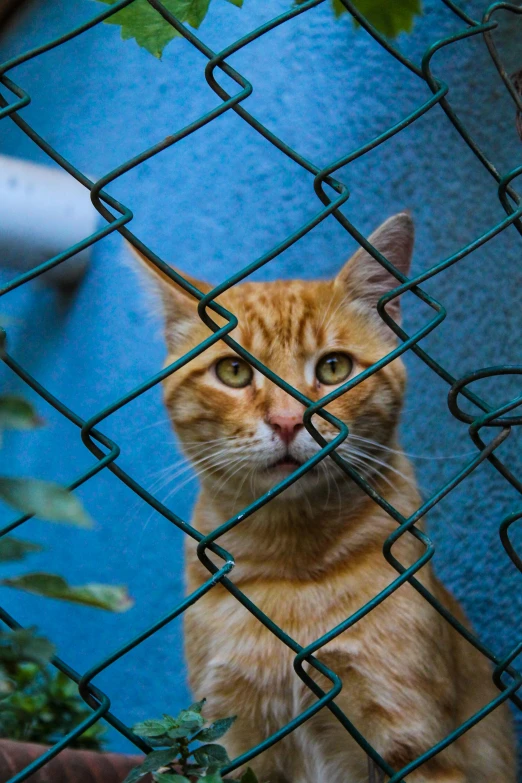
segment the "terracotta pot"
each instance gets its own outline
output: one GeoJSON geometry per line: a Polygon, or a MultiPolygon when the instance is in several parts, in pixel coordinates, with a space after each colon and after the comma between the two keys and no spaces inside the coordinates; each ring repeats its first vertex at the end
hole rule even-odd
{"type": "MultiPolygon", "coordinates": [[[[28,779],[31,783],[121,783],[131,769],[142,761],[143,756],[111,753],[101,753],[93,751],[70,749],[65,749],[28,779]]],[[[22,770],[36,758],[40,756],[47,748],[39,744],[20,742],[0,738],[0,783],[6,783],[13,775],[22,770]]],[[[143,783],[148,783],[151,777],[142,778],[143,783]]]]}

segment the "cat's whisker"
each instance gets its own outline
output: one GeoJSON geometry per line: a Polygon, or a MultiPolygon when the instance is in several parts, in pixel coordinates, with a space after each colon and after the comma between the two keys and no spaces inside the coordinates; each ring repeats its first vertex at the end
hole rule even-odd
{"type": "Polygon", "coordinates": [[[174,468],[178,463],[174,462],[156,471],[152,471],[148,474],[150,479],[151,478],[156,478],[163,475],[174,468]]]}
{"type": "MultiPolygon", "coordinates": [[[[382,467],[401,477],[404,481],[413,486],[417,486],[417,484],[413,478],[405,474],[394,466],[380,459],[373,455],[358,449],[350,445],[345,451],[349,459],[351,455],[353,455],[373,463],[382,467]]],[[[343,453],[340,449],[341,457],[343,453]]]]}
{"type": "MultiPolygon", "coordinates": [[[[338,497],[338,512],[340,515],[342,508],[342,499],[340,490],[339,483],[333,479],[333,475],[332,477],[333,483],[336,489],[338,497]]],[[[329,482],[330,480],[330,473],[326,465],[325,464],[325,469],[327,473],[328,479],[329,482]]]]}
{"type": "Polygon", "coordinates": [[[164,502],[170,498],[186,485],[195,479],[199,479],[214,468],[227,464],[230,461],[228,457],[221,460],[215,465],[205,465],[201,468],[199,464],[208,461],[211,457],[207,457],[195,463],[189,463],[184,470],[174,476],[173,480],[189,470],[192,469],[192,474],[171,490],[167,495],[164,502]]]}
{"type": "Polygon", "coordinates": [[[338,482],[334,481],[334,485],[336,486],[338,497],[338,508],[339,514],[341,514],[343,508],[342,497],[340,489],[338,482]]]}
{"type": "Polygon", "coordinates": [[[222,482],[216,490],[216,495],[219,496],[219,493],[224,490],[225,487],[232,478],[243,466],[248,460],[245,456],[241,456],[232,461],[228,469],[225,473],[222,482]]]}
{"type": "Polygon", "coordinates": [[[325,324],[325,329],[327,329],[341,309],[345,307],[345,303],[341,298],[341,300],[337,305],[335,309],[331,313],[328,319],[325,324]]]}
{"type": "Polygon", "coordinates": [[[189,462],[192,464],[198,464],[203,459],[207,459],[213,457],[213,456],[217,458],[225,454],[234,454],[234,447],[227,444],[225,444],[220,447],[214,444],[211,444],[192,449],[189,453],[184,453],[182,456],[182,461],[189,462]]]}
{"type": "MultiPolygon", "coordinates": [[[[378,489],[374,481],[371,480],[377,476],[386,481],[385,476],[373,466],[365,466],[358,469],[360,476],[374,489],[378,489]]],[[[392,489],[394,487],[388,480],[387,482],[392,489]]]]}
{"type": "MultiPolygon", "coordinates": [[[[322,319],[320,323],[317,331],[320,332],[322,331],[325,324],[326,319],[329,315],[329,313],[333,304],[336,294],[335,287],[333,290],[327,306],[324,311],[322,319]]],[[[330,317],[327,323],[330,323],[330,317]]]]}
{"type": "Polygon", "coordinates": [[[251,469],[249,476],[250,476],[249,481],[252,494],[253,498],[254,496],[255,498],[256,492],[254,485],[254,479],[256,471],[256,467],[254,465],[251,469]]]}
{"type": "MultiPolygon", "coordinates": [[[[352,453],[345,457],[347,462],[357,469],[362,468],[367,470],[371,476],[376,475],[388,484],[391,489],[395,489],[395,486],[386,475],[381,472],[375,465],[369,465],[366,460],[352,453]]],[[[370,483],[362,470],[358,470],[369,483],[370,483]]]]}
{"type": "MultiPolygon", "coordinates": [[[[171,497],[192,481],[199,477],[196,471],[185,480],[169,491],[165,498],[161,501],[164,506],[170,497],[171,497]]],[[[152,494],[160,492],[173,481],[192,467],[191,463],[185,465],[183,470],[170,477],[163,483],[161,487],[155,489],[149,488],[149,492],[152,494]]],[[[141,530],[137,545],[138,551],[139,549],[144,535],[153,517],[156,510],[152,509],[141,530]]]]}
{"type": "MultiPolygon", "coordinates": [[[[244,455],[244,448],[242,447],[238,449],[228,448],[223,447],[223,448],[216,450],[215,449],[209,454],[204,455],[201,459],[196,459],[190,458],[191,464],[196,465],[203,461],[218,460],[223,456],[229,459],[233,459],[238,455],[244,455]]],[[[251,454],[251,449],[249,449],[249,450],[251,454]]]]}
{"type": "Polygon", "coordinates": [[[203,441],[197,440],[190,441],[184,440],[182,444],[183,445],[189,448],[193,446],[212,445],[223,443],[231,443],[243,440],[243,436],[225,436],[217,438],[203,441]]]}
{"type": "Polygon", "coordinates": [[[240,496],[244,486],[248,477],[252,475],[253,471],[255,470],[255,466],[254,466],[250,468],[250,470],[246,472],[240,485],[239,486],[235,496],[234,500],[232,505],[234,508],[240,496]]]}
{"type": "Polygon", "coordinates": [[[193,462],[187,460],[169,467],[167,474],[162,476],[151,485],[151,491],[155,490],[157,491],[165,486],[189,470],[192,469],[202,462],[206,461],[207,458],[201,458],[203,459],[193,462]]]}
{"type": "MultiPolygon", "coordinates": [[[[183,464],[189,463],[192,464],[196,464],[197,460],[193,461],[188,457],[183,454],[181,454],[178,461],[149,474],[150,478],[162,477],[166,474],[171,472],[178,467],[183,464]]],[[[214,446],[203,446],[200,451],[204,454],[214,448],[214,446]]]]}
{"type": "Polygon", "coordinates": [[[166,475],[170,475],[174,471],[181,465],[187,462],[187,460],[182,454],[175,462],[171,463],[156,471],[151,471],[147,474],[147,478],[153,480],[153,484],[160,482],[166,475]]]}
{"type": "MultiPolygon", "coordinates": [[[[148,491],[152,494],[156,494],[160,493],[165,487],[169,486],[178,474],[178,471],[173,475],[168,475],[161,478],[152,483],[148,488],[148,491]]],[[[186,469],[188,472],[188,465],[186,469]]]]}
{"type": "Polygon", "coordinates": [[[330,496],[330,478],[329,473],[325,465],[324,460],[319,463],[319,465],[323,472],[325,476],[327,483],[327,496],[323,508],[325,511],[328,507],[330,496]]]}
{"type": "MultiPolygon", "coordinates": [[[[223,448],[208,454],[198,459],[191,460],[189,464],[196,467],[202,463],[214,461],[215,466],[222,464],[222,460],[233,459],[235,458],[235,453],[227,448],[223,448]]],[[[241,450],[241,454],[243,453],[241,450]]]]}
{"type": "Polygon", "coordinates": [[[327,485],[327,500],[325,504],[325,509],[328,508],[329,501],[331,492],[330,491],[330,482],[332,482],[335,488],[337,495],[338,514],[340,514],[342,509],[342,498],[340,489],[339,482],[335,480],[332,474],[330,469],[330,465],[325,464],[325,459],[320,464],[324,471],[326,477],[327,485]]]}
{"type": "Polygon", "coordinates": [[[313,517],[313,510],[312,506],[308,492],[304,492],[303,495],[307,503],[308,508],[310,513],[310,517],[313,517]]]}
{"type": "MultiPolygon", "coordinates": [[[[224,457],[217,462],[213,463],[210,462],[211,456],[201,460],[197,463],[189,463],[184,470],[181,471],[173,477],[169,483],[178,478],[186,472],[191,471],[193,475],[190,479],[196,478],[200,479],[206,474],[219,469],[221,467],[230,463],[230,457],[228,456],[224,457]]],[[[173,491],[177,492],[181,486],[185,486],[185,484],[189,482],[184,481],[182,484],[175,487],[173,491]]],[[[172,495],[172,491],[171,493],[168,497],[172,495]]]]}
{"type": "Polygon", "coordinates": [[[367,438],[351,433],[350,434],[347,440],[356,440],[358,441],[397,455],[403,455],[410,458],[415,459],[431,461],[444,460],[452,460],[459,459],[463,457],[468,457],[476,453],[474,450],[446,456],[443,455],[437,456],[414,454],[400,449],[394,449],[367,438]]]}
{"type": "Polygon", "coordinates": [[[192,461],[187,460],[180,465],[178,464],[169,467],[170,473],[153,483],[149,489],[150,492],[159,492],[176,480],[188,472],[192,470],[196,476],[202,475],[203,471],[198,471],[199,467],[214,460],[215,462],[208,467],[209,471],[212,468],[218,468],[229,461],[230,457],[224,448],[215,453],[201,457],[200,459],[192,461]]]}
{"type": "Polygon", "coordinates": [[[186,457],[180,456],[176,461],[155,472],[150,474],[150,478],[160,482],[165,476],[170,476],[174,472],[178,470],[189,462],[186,457]]]}
{"type": "Polygon", "coordinates": [[[356,450],[352,445],[351,449],[355,453],[372,462],[388,469],[388,470],[402,478],[408,484],[413,488],[418,490],[422,493],[429,493],[429,490],[413,476],[409,476],[403,473],[393,465],[384,461],[380,460],[374,455],[367,452],[356,450]]]}
{"type": "Polygon", "coordinates": [[[375,484],[371,481],[376,477],[377,477],[386,483],[392,490],[395,489],[395,485],[378,469],[374,466],[370,466],[364,463],[359,466],[359,472],[362,477],[366,480],[369,485],[376,489],[375,484]]]}
{"type": "Polygon", "coordinates": [[[243,438],[239,436],[226,436],[218,438],[202,441],[193,440],[193,441],[182,440],[181,445],[185,451],[191,451],[203,448],[213,448],[217,444],[228,444],[243,440],[243,438]]]}
{"type": "Polygon", "coordinates": [[[170,471],[164,475],[158,478],[149,485],[148,490],[152,494],[160,492],[180,475],[190,469],[190,465],[188,463],[180,467],[179,464],[171,467],[170,471]]]}
{"type": "Polygon", "coordinates": [[[146,424],[139,428],[132,430],[133,435],[143,433],[143,432],[162,425],[167,425],[170,432],[172,432],[172,426],[170,421],[168,417],[165,417],[161,419],[151,423],[146,424]]]}
{"type": "Polygon", "coordinates": [[[164,505],[170,499],[174,496],[182,489],[193,481],[200,477],[196,474],[192,474],[179,484],[175,487],[170,490],[163,501],[164,505]]]}

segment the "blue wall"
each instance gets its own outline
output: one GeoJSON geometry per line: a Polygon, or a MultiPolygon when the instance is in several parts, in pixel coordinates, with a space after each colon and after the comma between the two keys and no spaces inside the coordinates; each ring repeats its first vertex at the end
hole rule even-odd
{"type": "MultiPolygon", "coordinates": [[[[162,256],[214,283],[266,251],[318,210],[309,178],[231,113],[118,180],[109,190],[135,212],[132,230],[162,256]]],[[[102,26],[18,69],[13,76],[34,99],[22,115],[65,156],[90,175],[98,177],[214,106],[217,100],[203,79],[204,58],[183,41],[173,42],[160,63],[132,42],[122,42],[115,27],[102,26]]],[[[387,128],[426,98],[428,89],[346,19],[335,24],[327,4],[276,30],[233,58],[233,64],[252,81],[255,90],[247,105],[258,118],[315,163],[326,164],[387,128]]],[[[55,568],[77,583],[90,580],[127,583],[137,605],[128,614],[116,616],[3,591],[2,600],[22,623],[35,623],[54,638],[63,657],[82,671],[170,609],[182,594],[182,536],[106,471],[77,492],[98,524],[96,531],[79,531],[31,520],[23,533],[45,542],[50,552],[33,558],[34,568],[55,568]]],[[[114,235],[97,244],[89,272],[75,296],[67,300],[36,282],[1,300],[0,313],[13,317],[9,330],[11,351],[40,381],[85,418],[156,372],[164,357],[160,327],[129,269],[121,238],[114,235]]],[[[418,229],[414,271],[421,270],[450,254],[503,217],[494,185],[438,108],[404,132],[339,174],[353,192],[344,212],[366,232],[398,209],[412,208],[418,229]]],[[[502,654],[516,642],[521,608],[520,576],[501,550],[497,531],[501,517],[518,506],[515,492],[486,464],[432,512],[429,528],[437,545],[436,568],[460,599],[487,643],[502,654]]],[[[520,352],[520,237],[511,229],[425,287],[448,307],[448,318],[424,345],[454,374],[494,364],[516,363],[520,352]]],[[[435,69],[451,86],[451,97],[475,135],[503,171],[520,161],[520,142],[514,130],[513,109],[480,41],[473,39],[437,54],[435,69]]],[[[465,430],[446,410],[447,387],[414,357],[408,357],[409,389],[403,426],[405,447],[420,458],[415,460],[424,492],[436,490],[474,450],[465,430]]],[[[114,711],[129,721],[177,709],[187,703],[179,624],[172,624],[98,678],[113,699],[114,711]]],[[[161,470],[179,458],[155,388],[104,423],[103,430],[122,446],[121,466],[152,489],[161,470]]],[[[49,426],[33,434],[8,434],[2,454],[5,470],[68,482],[92,462],[75,429],[41,402],[37,403],[49,426]]],[[[58,35],[91,16],[100,7],[86,0],[28,2],[0,41],[1,60],[58,35]]],[[[260,277],[333,275],[354,247],[334,219],[328,220],[260,273],[260,277]]],[[[288,0],[247,0],[242,12],[222,0],[215,0],[200,35],[216,50],[288,7],[288,0]]],[[[429,42],[463,27],[441,3],[431,0],[413,35],[401,37],[400,46],[418,60],[429,42]]],[[[8,119],[0,124],[1,152],[44,163],[46,158],[8,119]]],[[[159,493],[181,517],[189,518],[195,483],[175,495],[167,485],[159,493]]],[[[500,35],[512,71],[520,30],[513,25],[500,35]]],[[[408,300],[405,325],[411,330],[425,321],[428,311],[408,300]]],[[[484,382],[482,392],[498,403],[509,398],[515,386],[505,382],[497,391],[484,382]]],[[[520,454],[515,433],[501,452],[520,471],[520,454]]],[[[2,370],[3,389],[18,390],[18,379],[2,370]]],[[[127,744],[115,736],[113,746],[122,750],[127,744]]],[[[2,508],[5,522],[13,516],[2,508]]]]}

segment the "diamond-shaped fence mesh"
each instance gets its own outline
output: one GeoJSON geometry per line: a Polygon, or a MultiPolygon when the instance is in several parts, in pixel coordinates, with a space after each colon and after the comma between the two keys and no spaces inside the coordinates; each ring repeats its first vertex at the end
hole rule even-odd
{"type": "MultiPolygon", "coordinates": [[[[316,697],[310,707],[226,767],[224,773],[232,771],[296,729],[319,710],[330,710],[368,755],[397,783],[462,735],[507,699],[522,710],[522,699],[516,694],[522,683],[522,674],[511,665],[522,650],[522,640],[502,658],[460,623],[420,582],[416,573],[434,556],[434,544],[417,523],[486,460],[520,493],[522,484],[495,453],[522,419],[515,411],[522,396],[496,407],[469,388],[476,380],[522,374],[522,366],[486,367],[457,378],[420,347],[421,340],[440,325],[446,314],[444,306],[422,289],[424,283],[467,256],[510,226],[522,235],[522,202],[514,187],[522,166],[500,173],[475,142],[455,112],[448,97],[449,87],[432,69],[432,60],[438,50],[473,36],[482,36],[517,111],[522,111],[522,99],[503,67],[492,37],[499,11],[522,14],[521,6],[498,2],[487,7],[481,20],[475,20],[450,0],[442,0],[463,25],[460,32],[433,43],[426,51],[419,65],[409,59],[367,22],[352,2],[340,0],[348,12],[387,52],[428,87],[426,100],[385,132],[322,169],[299,154],[246,110],[252,84],[226,61],[230,56],[280,26],[322,4],[326,0],[308,0],[266,23],[218,53],[211,50],[157,0],[147,2],[194,47],[208,59],[203,75],[219,100],[212,110],[93,182],[56,151],[23,118],[23,109],[31,100],[25,89],[7,76],[12,69],[89,30],[134,1],[121,0],[70,32],[1,65],[0,72],[4,91],[0,98],[0,118],[14,123],[55,162],[90,191],[92,202],[104,220],[102,228],[72,247],[17,277],[1,289],[2,297],[114,232],[119,232],[163,272],[199,300],[198,314],[213,334],[187,354],[85,421],[39,383],[3,348],[2,361],[51,406],[78,427],[81,439],[97,461],[69,486],[73,490],[103,471],[109,471],[167,520],[198,542],[198,557],[210,574],[206,583],[143,632],[81,674],[57,656],[52,663],[78,684],[81,696],[92,709],[92,715],[21,772],[12,777],[11,783],[25,780],[101,717],[144,752],[151,748],[126,725],[123,717],[111,713],[109,695],[103,692],[91,682],[101,672],[173,620],[219,583],[295,654],[294,665],[296,673],[316,697]],[[305,406],[304,425],[320,446],[320,451],[279,484],[205,537],[125,472],[118,463],[119,445],[104,434],[104,420],[171,374],[218,341],[222,341],[273,382],[305,406]],[[133,214],[106,191],[117,178],[227,113],[233,112],[310,176],[318,202],[317,214],[276,246],[204,295],[143,244],[129,229],[133,214]],[[359,610],[305,649],[273,622],[229,579],[234,566],[234,552],[224,551],[219,539],[324,459],[330,459],[396,521],[396,530],[386,541],[382,554],[398,573],[394,581],[359,610]],[[215,302],[216,297],[283,253],[330,215],[365,249],[397,279],[397,287],[379,301],[378,312],[398,337],[398,346],[386,356],[315,403],[291,386],[235,341],[232,335],[238,317],[215,302]],[[403,769],[392,769],[334,702],[341,688],[340,678],[317,658],[320,648],[359,621],[408,581],[448,622],[492,663],[499,696],[403,769]],[[443,112],[496,184],[505,217],[461,249],[409,280],[372,246],[340,210],[350,197],[349,188],[335,176],[339,169],[384,143],[428,112],[443,112]],[[413,353],[447,384],[449,408],[455,418],[466,425],[477,453],[407,519],[379,495],[363,476],[335,450],[348,436],[348,426],[324,410],[325,406],[407,351],[413,353]],[[431,316],[414,334],[409,334],[385,312],[388,302],[408,291],[423,302],[431,316]],[[393,554],[393,544],[402,536],[413,536],[423,545],[423,555],[407,568],[393,554]],[[327,420],[339,430],[335,440],[326,442],[312,423],[315,414],[327,420]],[[331,687],[324,692],[302,665],[306,662],[330,681],[331,687]],[[222,71],[238,85],[235,94],[229,94],[215,78],[222,71]],[[463,400],[474,411],[472,415],[463,409],[463,400]],[[215,314],[226,320],[223,327],[216,322],[215,314]],[[208,553],[222,563],[214,565],[208,553]]],[[[520,572],[522,563],[509,535],[522,516],[522,507],[499,522],[499,534],[507,556],[520,572]]],[[[19,627],[16,619],[0,608],[0,618],[11,630],[19,627]]],[[[30,519],[26,515],[1,529],[4,536],[30,519]]]]}

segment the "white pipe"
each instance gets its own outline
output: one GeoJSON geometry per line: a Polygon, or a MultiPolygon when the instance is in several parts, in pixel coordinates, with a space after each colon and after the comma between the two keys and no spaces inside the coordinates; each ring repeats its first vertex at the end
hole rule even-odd
{"type": "MultiPolygon", "coordinates": [[[[99,215],[91,203],[88,190],[70,175],[60,170],[0,155],[0,266],[20,271],[26,271],[62,252],[95,231],[99,215]]],[[[60,286],[70,286],[76,283],[84,273],[92,248],[88,248],[43,274],[39,279],[60,286]]]]}

